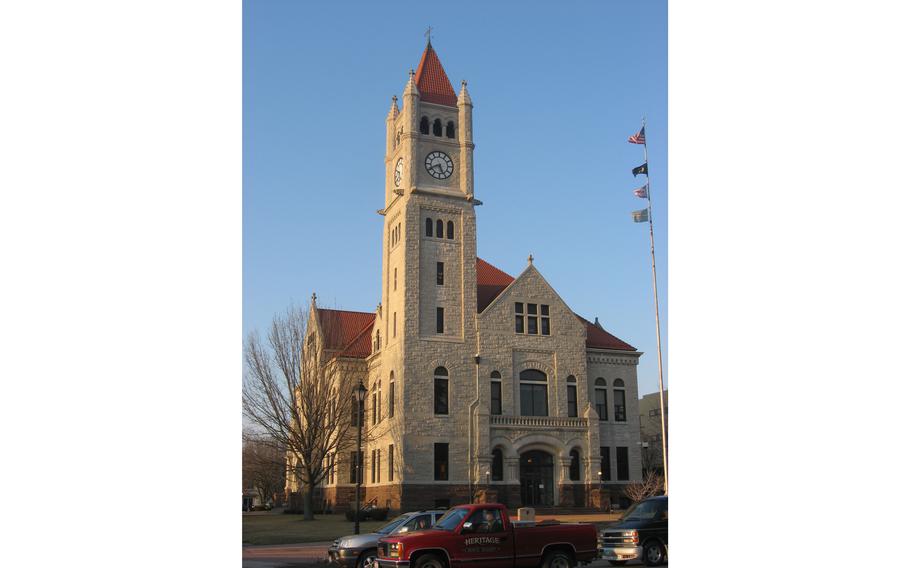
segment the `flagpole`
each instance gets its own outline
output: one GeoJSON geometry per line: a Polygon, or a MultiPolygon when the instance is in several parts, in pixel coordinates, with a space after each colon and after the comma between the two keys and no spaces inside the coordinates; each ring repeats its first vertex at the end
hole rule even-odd
{"type": "MultiPolygon", "coordinates": [[[[666,436],[666,425],[662,361],[661,338],[660,328],[655,255],[652,207],[647,148],[647,135],[644,136],[644,153],[646,168],[646,180],[648,203],[648,212],[652,266],[652,278],[656,326],[657,348],[659,379],[659,398],[661,421],[661,436],[664,478],[664,493],[668,495],[668,462],[666,436]]],[[[642,129],[645,129],[645,118],[642,117],[642,129]]]]}

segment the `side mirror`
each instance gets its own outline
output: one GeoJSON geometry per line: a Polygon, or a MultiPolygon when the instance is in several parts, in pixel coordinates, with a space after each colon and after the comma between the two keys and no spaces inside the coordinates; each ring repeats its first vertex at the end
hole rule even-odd
{"type": "Polygon", "coordinates": [[[472,532],[471,529],[473,525],[470,521],[466,521],[462,526],[462,532],[472,532]]]}

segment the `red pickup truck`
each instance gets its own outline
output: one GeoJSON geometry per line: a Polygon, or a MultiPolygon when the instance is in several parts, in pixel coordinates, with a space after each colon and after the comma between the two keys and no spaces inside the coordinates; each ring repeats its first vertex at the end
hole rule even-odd
{"type": "Polygon", "coordinates": [[[378,568],[454,568],[461,566],[492,568],[531,567],[565,568],[594,561],[598,556],[596,527],[592,525],[551,522],[511,524],[507,510],[502,504],[471,504],[452,508],[429,529],[381,538],[378,542],[378,568]]]}

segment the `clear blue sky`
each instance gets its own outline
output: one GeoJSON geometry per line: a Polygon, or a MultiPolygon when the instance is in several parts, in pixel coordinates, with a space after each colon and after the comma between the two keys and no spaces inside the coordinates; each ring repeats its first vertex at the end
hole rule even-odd
{"type": "Polygon", "coordinates": [[[478,228],[478,255],[514,276],[524,269],[530,251],[539,270],[572,308],[644,352],[639,368],[639,393],[657,391],[657,364],[647,223],[632,223],[631,212],[648,204],[631,193],[645,181],[630,172],[643,161],[642,146],[627,143],[646,115],[665,356],[665,379],[669,376],[667,364],[667,14],[666,1],[578,2],[306,2],[261,0],[243,2],[243,332],[265,328],[273,315],[293,301],[304,305],[313,291],[324,306],[372,312],[379,301],[382,219],[375,211],[383,206],[385,120],[392,94],[400,97],[410,69],[416,67],[425,44],[424,30],[433,25],[433,44],[455,89],[466,78],[474,105],[475,175],[478,228]]]}

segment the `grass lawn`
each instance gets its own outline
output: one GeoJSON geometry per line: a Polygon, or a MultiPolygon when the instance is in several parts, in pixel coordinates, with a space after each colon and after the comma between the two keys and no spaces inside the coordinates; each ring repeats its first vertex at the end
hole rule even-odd
{"type": "MultiPolygon", "coordinates": [[[[279,514],[267,515],[243,515],[242,520],[243,544],[260,545],[331,541],[338,537],[353,534],[353,522],[347,521],[343,514],[323,515],[316,515],[314,521],[303,521],[303,515],[279,514]]],[[[361,533],[371,532],[389,521],[362,521],[360,525],[361,533]]]]}

